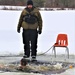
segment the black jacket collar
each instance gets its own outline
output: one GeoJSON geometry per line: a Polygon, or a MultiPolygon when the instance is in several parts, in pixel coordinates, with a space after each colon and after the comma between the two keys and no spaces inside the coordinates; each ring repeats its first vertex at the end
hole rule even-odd
{"type": "Polygon", "coordinates": [[[30,10],[27,6],[25,9],[29,12],[33,11],[35,7],[33,6],[30,10]]]}

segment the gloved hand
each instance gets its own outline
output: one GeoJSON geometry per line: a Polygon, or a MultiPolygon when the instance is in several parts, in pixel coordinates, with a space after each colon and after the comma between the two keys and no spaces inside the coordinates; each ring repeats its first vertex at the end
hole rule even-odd
{"type": "Polygon", "coordinates": [[[20,29],[18,27],[17,32],[20,33],[20,29]]]}
{"type": "Polygon", "coordinates": [[[40,30],[37,32],[40,34],[43,32],[40,30]]]}

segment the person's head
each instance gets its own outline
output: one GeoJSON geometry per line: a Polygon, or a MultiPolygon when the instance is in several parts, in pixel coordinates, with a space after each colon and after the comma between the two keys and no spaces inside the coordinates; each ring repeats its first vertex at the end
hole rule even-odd
{"type": "Polygon", "coordinates": [[[32,0],[28,0],[27,2],[27,6],[28,8],[32,8],[33,6],[33,1],[32,0]]]}

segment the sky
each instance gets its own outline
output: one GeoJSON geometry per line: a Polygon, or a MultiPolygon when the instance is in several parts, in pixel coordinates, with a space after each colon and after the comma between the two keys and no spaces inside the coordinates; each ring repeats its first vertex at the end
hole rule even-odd
{"type": "MultiPolygon", "coordinates": [[[[39,52],[44,52],[48,50],[56,41],[56,38],[59,33],[66,33],[68,36],[68,41],[69,45],[68,46],[70,53],[70,54],[74,54],[75,52],[75,45],[74,47],[75,41],[75,36],[74,34],[75,30],[74,26],[75,28],[75,10],[61,10],[57,11],[40,11],[43,21],[43,25],[42,34],[40,35],[38,35],[38,46],[37,50],[39,54],[39,52]]],[[[22,27],[21,29],[21,33],[17,33],[17,27],[19,19],[21,12],[22,11],[14,11],[10,10],[12,11],[6,10],[0,10],[0,54],[6,54],[10,53],[14,54],[12,53],[17,54],[23,52],[22,34],[22,27]]],[[[65,53],[65,49],[63,48],[64,49],[58,48],[56,48],[57,54],[63,54],[65,53]]],[[[47,53],[51,54],[52,52],[52,50],[51,50],[47,53]]]]}

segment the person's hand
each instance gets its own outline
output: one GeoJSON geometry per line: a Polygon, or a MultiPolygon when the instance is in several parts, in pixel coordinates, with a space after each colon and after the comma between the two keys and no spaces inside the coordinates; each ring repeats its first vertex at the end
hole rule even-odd
{"type": "Polygon", "coordinates": [[[17,32],[20,33],[20,29],[17,29],[17,32]]]}
{"type": "Polygon", "coordinates": [[[43,32],[40,30],[37,32],[40,34],[43,32]]]}

